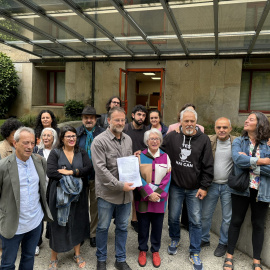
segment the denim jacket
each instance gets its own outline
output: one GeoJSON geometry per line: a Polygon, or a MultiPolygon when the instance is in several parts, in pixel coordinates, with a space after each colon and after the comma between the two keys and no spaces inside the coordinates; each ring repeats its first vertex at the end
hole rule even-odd
{"type": "Polygon", "coordinates": [[[66,226],[66,222],[67,223],[70,210],[70,206],[71,202],[75,202],[78,201],[80,192],[81,192],[83,185],[82,180],[79,178],[74,177],[69,175],[62,175],[64,176],[59,180],[60,186],[57,187],[57,191],[56,206],[58,208],[57,215],[57,220],[59,225],[62,226],[66,226]]]}
{"type": "MultiPolygon", "coordinates": [[[[232,146],[232,158],[234,162],[234,166],[235,174],[237,175],[242,173],[244,169],[248,168],[252,168],[255,174],[260,175],[260,184],[259,184],[257,200],[265,202],[270,202],[270,165],[256,165],[258,158],[249,156],[250,145],[250,141],[247,136],[245,137],[239,137],[234,140],[232,146]],[[248,155],[240,155],[239,152],[244,152],[248,155]]],[[[264,140],[259,143],[260,158],[270,157],[270,148],[267,144],[267,140],[264,140]]],[[[231,193],[244,196],[250,196],[249,187],[243,192],[239,192],[231,188],[231,193]]]]}

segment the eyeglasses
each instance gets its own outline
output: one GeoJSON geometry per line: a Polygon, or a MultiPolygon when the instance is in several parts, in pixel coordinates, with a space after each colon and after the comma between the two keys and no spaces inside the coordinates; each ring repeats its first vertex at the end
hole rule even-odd
{"type": "Polygon", "coordinates": [[[160,138],[149,138],[150,141],[160,141],[160,138]]]}
{"type": "Polygon", "coordinates": [[[111,103],[119,105],[120,103],[121,102],[113,101],[111,103]]]}
{"type": "Polygon", "coordinates": [[[69,140],[72,139],[76,139],[77,136],[75,135],[71,135],[67,136],[63,136],[69,140]]]}

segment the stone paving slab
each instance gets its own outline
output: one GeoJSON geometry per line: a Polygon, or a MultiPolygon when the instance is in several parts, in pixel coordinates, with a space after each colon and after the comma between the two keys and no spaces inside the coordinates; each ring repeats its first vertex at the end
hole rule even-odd
{"type": "MultiPolygon", "coordinates": [[[[167,218],[165,217],[163,229],[162,242],[160,253],[161,259],[162,261],[159,269],[164,270],[170,270],[174,269],[185,270],[193,270],[192,266],[188,259],[189,236],[187,231],[181,229],[181,242],[176,255],[168,255],[167,248],[169,241],[167,218]]],[[[150,270],[155,269],[152,264],[151,257],[151,252],[147,252],[148,264],[143,268],[139,266],[137,261],[138,257],[138,246],[137,233],[129,226],[128,230],[127,251],[127,261],[132,269],[150,270]]],[[[218,244],[218,237],[212,233],[211,236],[211,245],[202,249],[200,257],[204,265],[204,270],[222,270],[222,267],[224,259],[223,257],[219,258],[213,255],[215,249],[218,244]]],[[[43,270],[48,269],[50,258],[50,251],[48,241],[44,236],[42,247],[40,249],[40,255],[35,257],[35,261],[34,270],[43,270]]],[[[95,248],[90,247],[89,240],[87,240],[81,248],[81,253],[86,261],[86,267],[83,269],[92,270],[96,269],[96,263],[95,248]]],[[[58,255],[59,262],[58,267],[61,270],[72,270],[79,269],[73,259],[73,251],[62,253],[58,255]]],[[[237,250],[235,251],[235,270],[252,270],[252,259],[246,255],[237,250]]],[[[111,223],[108,242],[108,251],[107,270],[114,270],[114,263],[115,259],[114,254],[114,231],[115,225],[111,223]]],[[[16,262],[16,268],[18,267],[19,255],[16,262]]],[[[264,270],[270,270],[270,269],[264,266],[264,270]]]]}

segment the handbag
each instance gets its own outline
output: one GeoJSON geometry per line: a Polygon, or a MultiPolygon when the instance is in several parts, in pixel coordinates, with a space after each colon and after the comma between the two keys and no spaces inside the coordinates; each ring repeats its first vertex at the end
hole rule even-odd
{"type": "MultiPolygon", "coordinates": [[[[233,189],[237,191],[243,192],[244,191],[248,188],[250,180],[249,169],[244,169],[242,173],[238,175],[235,175],[234,165],[231,173],[228,178],[228,186],[233,189]]],[[[252,153],[252,157],[254,157],[258,146],[257,143],[254,148],[252,153]]]]}

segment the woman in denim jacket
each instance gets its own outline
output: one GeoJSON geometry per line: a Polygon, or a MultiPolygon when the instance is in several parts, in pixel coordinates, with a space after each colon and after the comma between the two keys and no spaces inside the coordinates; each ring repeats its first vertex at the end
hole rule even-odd
{"type": "Polygon", "coordinates": [[[270,129],[268,119],[263,113],[257,112],[252,112],[245,121],[243,135],[235,139],[232,146],[232,156],[234,163],[235,176],[242,173],[244,169],[249,169],[249,174],[250,178],[249,187],[243,192],[239,192],[233,189],[231,190],[232,194],[232,216],[228,234],[228,249],[224,264],[223,269],[228,270],[233,269],[233,257],[234,251],[239,235],[242,223],[243,223],[249,204],[251,208],[251,219],[253,230],[252,234],[253,254],[253,270],[261,270],[260,257],[262,249],[264,237],[264,225],[268,207],[270,200],[270,148],[267,144],[270,129]],[[254,155],[252,156],[254,148],[256,150],[254,155]]]}

